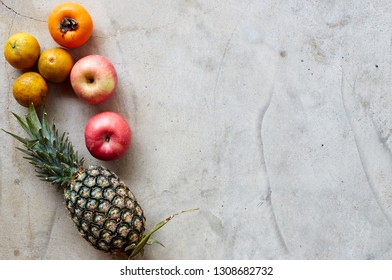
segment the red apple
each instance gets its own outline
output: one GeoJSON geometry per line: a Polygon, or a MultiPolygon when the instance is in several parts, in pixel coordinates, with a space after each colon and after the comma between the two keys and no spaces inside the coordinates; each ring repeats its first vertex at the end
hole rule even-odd
{"type": "Polygon", "coordinates": [[[131,142],[131,130],[126,120],[118,114],[114,112],[103,112],[93,116],[87,123],[85,129],[85,144],[92,156],[98,159],[106,161],[119,159],[128,149],[131,142]]]}
{"type": "Polygon", "coordinates": [[[112,63],[106,58],[100,55],[89,55],[82,58],[76,62],[71,71],[70,76],[70,80],[72,87],[78,97],[90,104],[97,104],[102,102],[111,96],[116,91],[118,79],[116,71],[112,63]]]}

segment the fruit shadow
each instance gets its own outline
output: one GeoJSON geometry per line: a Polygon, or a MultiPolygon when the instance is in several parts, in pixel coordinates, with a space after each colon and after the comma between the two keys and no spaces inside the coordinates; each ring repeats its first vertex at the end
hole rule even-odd
{"type": "Polygon", "coordinates": [[[83,45],[77,48],[72,49],[68,49],[75,61],[75,62],[84,57],[89,55],[96,54],[101,54],[101,49],[100,51],[99,47],[102,43],[102,38],[98,37],[93,34],[87,42],[83,45]]]}

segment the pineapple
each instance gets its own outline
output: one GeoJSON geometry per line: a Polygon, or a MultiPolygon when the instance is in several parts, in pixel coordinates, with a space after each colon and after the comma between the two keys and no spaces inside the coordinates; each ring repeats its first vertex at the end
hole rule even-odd
{"type": "Polygon", "coordinates": [[[101,166],[91,166],[86,169],[81,167],[73,177],[68,185],[64,190],[65,202],[66,206],[70,213],[73,220],[82,236],[96,248],[105,251],[113,253],[124,250],[126,246],[131,245],[135,246],[142,239],[145,228],[145,218],[142,210],[129,188],[111,171],[101,166]]]}
{"type": "Polygon", "coordinates": [[[144,235],[146,220],[142,209],[132,193],[125,183],[119,179],[117,175],[106,168],[101,166],[90,166],[86,168],[83,166],[84,158],[80,159],[65,133],[59,134],[54,122],[50,126],[45,111],[40,121],[34,107],[30,105],[28,114],[25,120],[16,114],[14,115],[21,126],[26,132],[28,137],[24,138],[9,132],[5,131],[23,144],[24,148],[17,148],[26,154],[26,158],[36,168],[37,176],[44,180],[63,187],[65,204],[75,225],[80,233],[91,245],[100,250],[111,253],[127,253],[130,259],[135,257],[139,253],[143,253],[143,249],[146,244],[159,243],[151,238],[152,234],[158,230],[175,216],[188,210],[174,214],[156,225],[148,234],[144,235]]]}

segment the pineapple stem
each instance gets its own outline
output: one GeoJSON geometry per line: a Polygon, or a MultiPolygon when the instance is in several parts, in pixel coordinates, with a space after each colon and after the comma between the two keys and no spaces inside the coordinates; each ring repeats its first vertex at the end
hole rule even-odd
{"type": "Polygon", "coordinates": [[[24,138],[3,129],[3,131],[7,133],[23,144],[24,148],[16,148],[26,155],[24,158],[28,160],[32,165],[36,167],[37,176],[42,180],[51,182],[53,184],[64,186],[68,185],[73,176],[83,165],[84,159],[78,159],[78,153],[74,151],[72,144],[65,133],[59,134],[54,122],[50,126],[47,119],[47,115],[44,109],[41,122],[38,116],[34,106],[30,104],[28,114],[25,119],[13,113],[18,122],[28,135],[24,138]]]}
{"type": "Polygon", "coordinates": [[[160,222],[156,224],[154,228],[140,240],[138,244],[129,246],[125,248],[125,251],[130,251],[130,253],[128,259],[134,259],[139,253],[143,253],[144,247],[144,246],[148,244],[149,245],[157,243],[163,246],[160,242],[156,240],[151,238],[152,234],[159,230],[161,228],[176,216],[187,212],[196,211],[200,209],[198,208],[194,208],[196,209],[190,209],[181,211],[174,214],[173,214],[160,222]]]}

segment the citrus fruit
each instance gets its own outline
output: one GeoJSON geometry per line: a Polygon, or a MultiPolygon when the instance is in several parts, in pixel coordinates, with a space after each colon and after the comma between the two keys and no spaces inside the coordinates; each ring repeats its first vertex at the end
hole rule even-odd
{"type": "Polygon", "coordinates": [[[79,4],[70,2],[65,2],[53,9],[48,18],[48,28],[51,35],[55,42],[64,47],[71,48],[76,48],[86,43],[93,33],[93,22],[91,16],[85,8],[79,4]]]}
{"type": "Polygon", "coordinates": [[[40,46],[36,38],[32,34],[21,32],[23,33],[16,33],[9,37],[4,46],[4,56],[10,65],[17,69],[23,70],[30,68],[35,64],[39,57],[40,53],[40,46]]]}
{"type": "Polygon", "coordinates": [[[19,104],[28,108],[31,103],[35,106],[39,106],[45,103],[48,93],[48,87],[46,82],[44,78],[39,74],[35,72],[26,72],[19,76],[15,81],[13,87],[13,93],[14,97],[19,104]]]}
{"type": "Polygon", "coordinates": [[[66,50],[62,48],[56,47],[57,48],[52,48],[44,50],[41,54],[38,61],[38,70],[41,75],[46,79],[51,82],[58,83],[64,82],[68,78],[72,68],[74,64],[74,60],[71,54],[66,50]]]}

